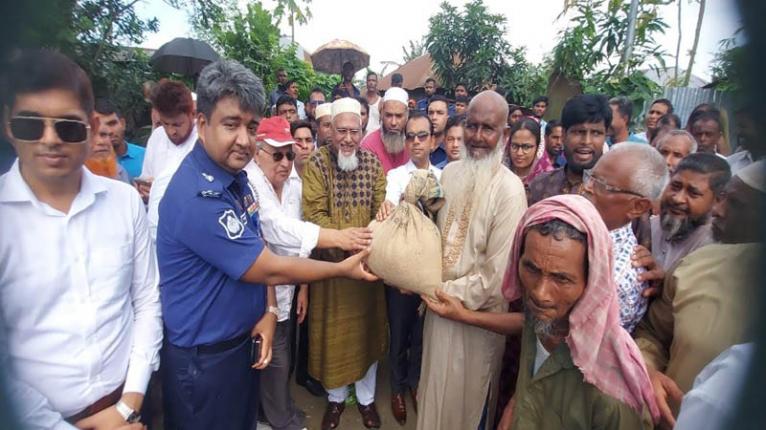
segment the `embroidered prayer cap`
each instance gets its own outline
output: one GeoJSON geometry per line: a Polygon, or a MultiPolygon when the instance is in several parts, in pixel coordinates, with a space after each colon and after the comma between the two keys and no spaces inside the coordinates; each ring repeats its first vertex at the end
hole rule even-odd
{"type": "Polygon", "coordinates": [[[386,91],[384,95],[383,102],[384,103],[388,101],[397,101],[407,106],[408,102],[408,95],[407,91],[401,88],[397,87],[391,87],[386,91]]]}
{"type": "Polygon", "coordinates": [[[324,116],[331,115],[332,115],[332,103],[327,102],[329,103],[324,103],[317,106],[315,110],[315,118],[319,119],[320,118],[324,116]]]}
{"type": "Polygon", "coordinates": [[[258,141],[262,141],[274,147],[282,147],[293,144],[294,141],[290,132],[290,123],[282,117],[276,116],[262,120],[258,127],[256,134],[256,138],[258,141]]]}
{"type": "Polygon", "coordinates": [[[350,97],[346,97],[335,100],[332,104],[332,115],[333,119],[338,115],[344,113],[351,113],[361,117],[361,107],[360,103],[356,100],[350,97]]]}
{"type": "Polygon", "coordinates": [[[766,161],[760,160],[749,165],[739,170],[735,175],[746,184],[752,188],[766,194],[766,161]]]}

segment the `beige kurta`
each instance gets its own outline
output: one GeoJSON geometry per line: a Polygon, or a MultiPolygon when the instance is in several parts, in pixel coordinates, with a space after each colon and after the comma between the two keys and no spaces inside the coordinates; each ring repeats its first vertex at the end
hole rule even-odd
{"type": "MultiPolygon", "coordinates": [[[[340,278],[335,278],[312,284],[310,288],[309,313],[309,373],[329,389],[342,387],[363,378],[371,364],[381,359],[386,351],[388,330],[385,297],[382,282],[371,283],[340,278]]],[[[342,229],[350,227],[366,227],[374,217],[385,196],[385,176],[378,160],[370,153],[363,151],[358,153],[360,161],[358,168],[350,173],[338,170],[334,155],[326,146],[319,149],[310,159],[303,176],[303,194],[302,203],[304,219],[325,228],[342,229]]],[[[348,255],[339,249],[317,250],[312,257],[326,261],[340,261],[348,255]]]]}
{"type": "Polygon", "coordinates": [[[754,300],[761,285],[755,273],[760,262],[762,246],[756,244],[712,244],[698,249],[680,261],[675,271],[666,278],[661,296],[651,304],[647,313],[635,332],[636,341],[645,359],[647,367],[661,371],[676,382],[683,392],[689,391],[698,373],[724,350],[734,345],[751,341],[755,313],[754,300]]]}
{"type": "MultiPolygon", "coordinates": [[[[458,188],[453,174],[461,168],[461,162],[452,162],[443,170],[442,181],[447,204],[439,212],[437,223],[443,235],[444,268],[442,289],[461,300],[467,308],[493,312],[507,312],[508,306],[501,293],[501,286],[516,227],[527,206],[525,190],[520,180],[504,166],[499,166],[487,190],[475,190],[474,194],[479,200],[470,218],[463,214],[455,214],[450,205],[450,192],[458,188]]],[[[423,339],[423,353],[421,379],[418,391],[419,414],[417,428],[421,430],[472,430],[478,428],[485,403],[489,406],[488,428],[492,428],[492,420],[505,337],[490,331],[439,317],[429,311],[426,316],[423,339]]]]}

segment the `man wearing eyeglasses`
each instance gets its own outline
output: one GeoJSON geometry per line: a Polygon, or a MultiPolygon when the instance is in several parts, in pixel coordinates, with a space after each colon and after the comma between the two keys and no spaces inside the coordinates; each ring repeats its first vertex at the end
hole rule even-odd
{"type": "MultiPolygon", "coordinates": [[[[253,161],[245,167],[249,180],[256,192],[263,235],[270,248],[276,255],[307,257],[315,247],[324,248],[339,248],[350,251],[362,250],[371,243],[371,233],[365,228],[351,228],[344,230],[324,229],[315,224],[301,221],[302,180],[292,165],[297,158],[293,148],[296,140],[290,133],[290,125],[282,117],[272,117],[262,121],[258,127],[256,137],[256,153],[253,161]]],[[[290,335],[291,330],[290,313],[296,285],[277,285],[276,290],[278,313],[277,326],[275,331],[271,364],[264,371],[261,378],[261,403],[266,419],[274,430],[304,428],[305,414],[297,408],[289,392],[290,335]]],[[[302,324],[308,312],[308,284],[301,284],[297,300],[297,323],[302,324]]]]}
{"type": "MultiPolygon", "coordinates": [[[[355,384],[358,405],[365,427],[374,428],[380,427],[380,419],[375,406],[375,384],[377,364],[386,352],[387,333],[385,296],[382,283],[359,282],[347,279],[336,278],[312,284],[310,289],[309,316],[309,373],[321,382],[328,392],[329,400],[321,426],[322,430],[337,428],[344,408],[349,384],[355,384]]],[[[366,227],[373,219],[384,199],[386,180],[382,167],[374,154],[358,149],[362,138],[361,107],[357,99],[343,98],[332,103],[333,136],[331,145],[321,147],[311,158],[303,177],[303,195],[302,202],[304,219],[325,228],[344,229],[350,227],[366,227]]],[[[315,251],[314,258],[326,261],[339,261],[348,254],[339,248],[315,251]]]]}
{"type": "Polygon", "coordinates": [[[7,373],[9,394],[26,429],[119,428],[137,422],[150,376],[158,367],[162,330],[155,260],[147,231],[144,207],[136,190],[129,185],[92,174],[83,165],[90,152],[89,140],[97,127],[91,83],[84,71],[71,60],[51,50],[24,51],[7,67],[7,93],[4,102],[4,128],[19,157],[9,172],[0,178],[0,284],[3,288],[0,303],[1,368],[14,370],[7,373]]]}
{"type": "Polygon", "coordinates": [[[315,123],[317,118],[315,115],[316,108],[321,104],[325,103],[325,94],[321,88],[316,87],[312,89],[307,102],[305,105],[306,119],[311,122],[314,130],[316,133],[316,125],[315,123]]]}
{"type": "Polygon", "coordinates": [[[646,144],[625,142],[615,146],[598,161],[592,169],[584,171],[585,179],[583,193],[594,205],[599,212],[611,236],[613,247],[613,276],[618,288],[618,297],[622,326],[631,334],[647,309],[649,299],[643,294],[648,285],[638,277],[644,271],[644,267],[633,267],[632,256],[638,243],[631,226],[632,221],[640,218],[651,211],[653,204],[657,202],[668,180],[669,176],[665,161],[657,150],[646,144]]]}

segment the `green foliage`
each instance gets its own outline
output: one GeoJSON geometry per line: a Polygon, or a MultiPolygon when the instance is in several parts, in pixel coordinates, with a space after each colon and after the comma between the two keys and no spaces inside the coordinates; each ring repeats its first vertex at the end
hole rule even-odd
{"type": "Polygon", "coordinates": [[[720,49],[715,55],[711,68],[713,81],[717,90],[733,92],[737,92],[742,89],[743,79],[742,73],[745,64],[746,46],[736,46],[735,37],[723,40],[719,43],[720,49]]]}
{"type": "Polygon", "coordinates": [[[617,0],[571,0],[568,4],[561,16],[570,11],[574,11],[570,26],[561,32],[559,42],[555,47],[550,62],[550,69],[561,73],[568,78],[581,82],[584,92],[628,96],[637,107],[661,93],[661,87],[643,75],[639,70],[649,64],[653,67],[664,67],[664,49],[656,40],[655,36],[664,33],[668,25],[658,15],[658,7],[669,3],[673,0],[641,0],[639,4],[632,55],[625,64],[620,62],[626,46],[629,19],[628,15],[630,2],[617,0]]]}
{"type": "Polygon", "coordinates": [[[308,63],[297,58],[295,44],[283,49],[279,44],[279,30],[275,24],[274,16],[258,2],[248,4],[244,13],[235,8],[216,16],[212,16],[209,34],[211,41],[219,50],[222,56],[236,60],[252,70],[255,74],[261,78],[267,91],[276,87],[275,71],[280,68],[284,68],[289,78],[297,82],[299,89],[299,97],[305,100],[313,87],[323,88],[328,96],[332,87],[341,80],[338,76],[315,72],[308,63]]]}
{"type": "Polygon", "coordinates": [[[465,5],[462,12],[445,1],[440,6],[440,11],[429,19],[429,31],[425,38],[426,49],[431,56],[434,64],[434,70],[440,81],[442,87],[451,88],[458,83],[464,83],[472,90],[478,90],[486,85],[498,82],[501,77],[507,74],[509,65],[506,58],[514,58],[514,50],[504,38],[506,30],[506,18],[501,14],[491,14],[481,0],[473,0],[465,5]]]}
{"type": "Polygon", "coordinates": [[[305,3],[305,9],[301,9],[301,6],[298,4],[301,0],[282,0],[277,0],[277,5],[273,14],[276,21],[275,25],[278,27],[283,17],[287,14],[288,23],[293,30],[296,22],[304,26],[312,16],[311,12],[308,5],[312,0],[302,0],[302,2],[305,3]]]}
{"type": "Polygon", "coordinates": [[[142,83],[147,80],[153,80],[158,77],[151,68],[147,56],[140,50],[127,47],[140,44],[147,33],[158,31],[157,19],[142,20],[135,13],[135,0],[91,0],[47,1],[15,3],[23,6],[13,16],[15,23],[9,22],[10,27],[19,26],[17,46],[26,47],[46,47],[56,49],[67,55],[80,65],[90,77],[97,97],[108,97],[123,110],[131,132],[147,109],[142,92],[142,83]]]}
{"type": "Polygon", "coordinates": [[[525,106],[531,106],[533,100],[537,97],[546,94],[547,90],[549,71],[544,65],[535,65],[527,62],[524,57],[525,51],[521,48],[513,51],[513,62],[506,70],[499,80],[498,84],[505,91],[506,97],[511,102],[525,106]]]}

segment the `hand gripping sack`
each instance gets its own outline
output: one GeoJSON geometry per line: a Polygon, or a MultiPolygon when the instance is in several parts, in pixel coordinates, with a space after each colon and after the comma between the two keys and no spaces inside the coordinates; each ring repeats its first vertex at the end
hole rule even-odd
{"type": "Polygon", "coordinates": [[[441,285],[442,269],[442,259],[441,238],[439,230],[432,220],[424,212],[430,215],[435,214],[444,203],[442,190],[434,174],[427,170],[416,170],[412,175],[404,193],[402,200],[387,219],[380,223],[374,221],[369,224],[373,232],[371,250],[367,263],[371,271],[384,280],[386,284],[394,286],[417,293],[432,296],[435,289],[441,285]]]}

